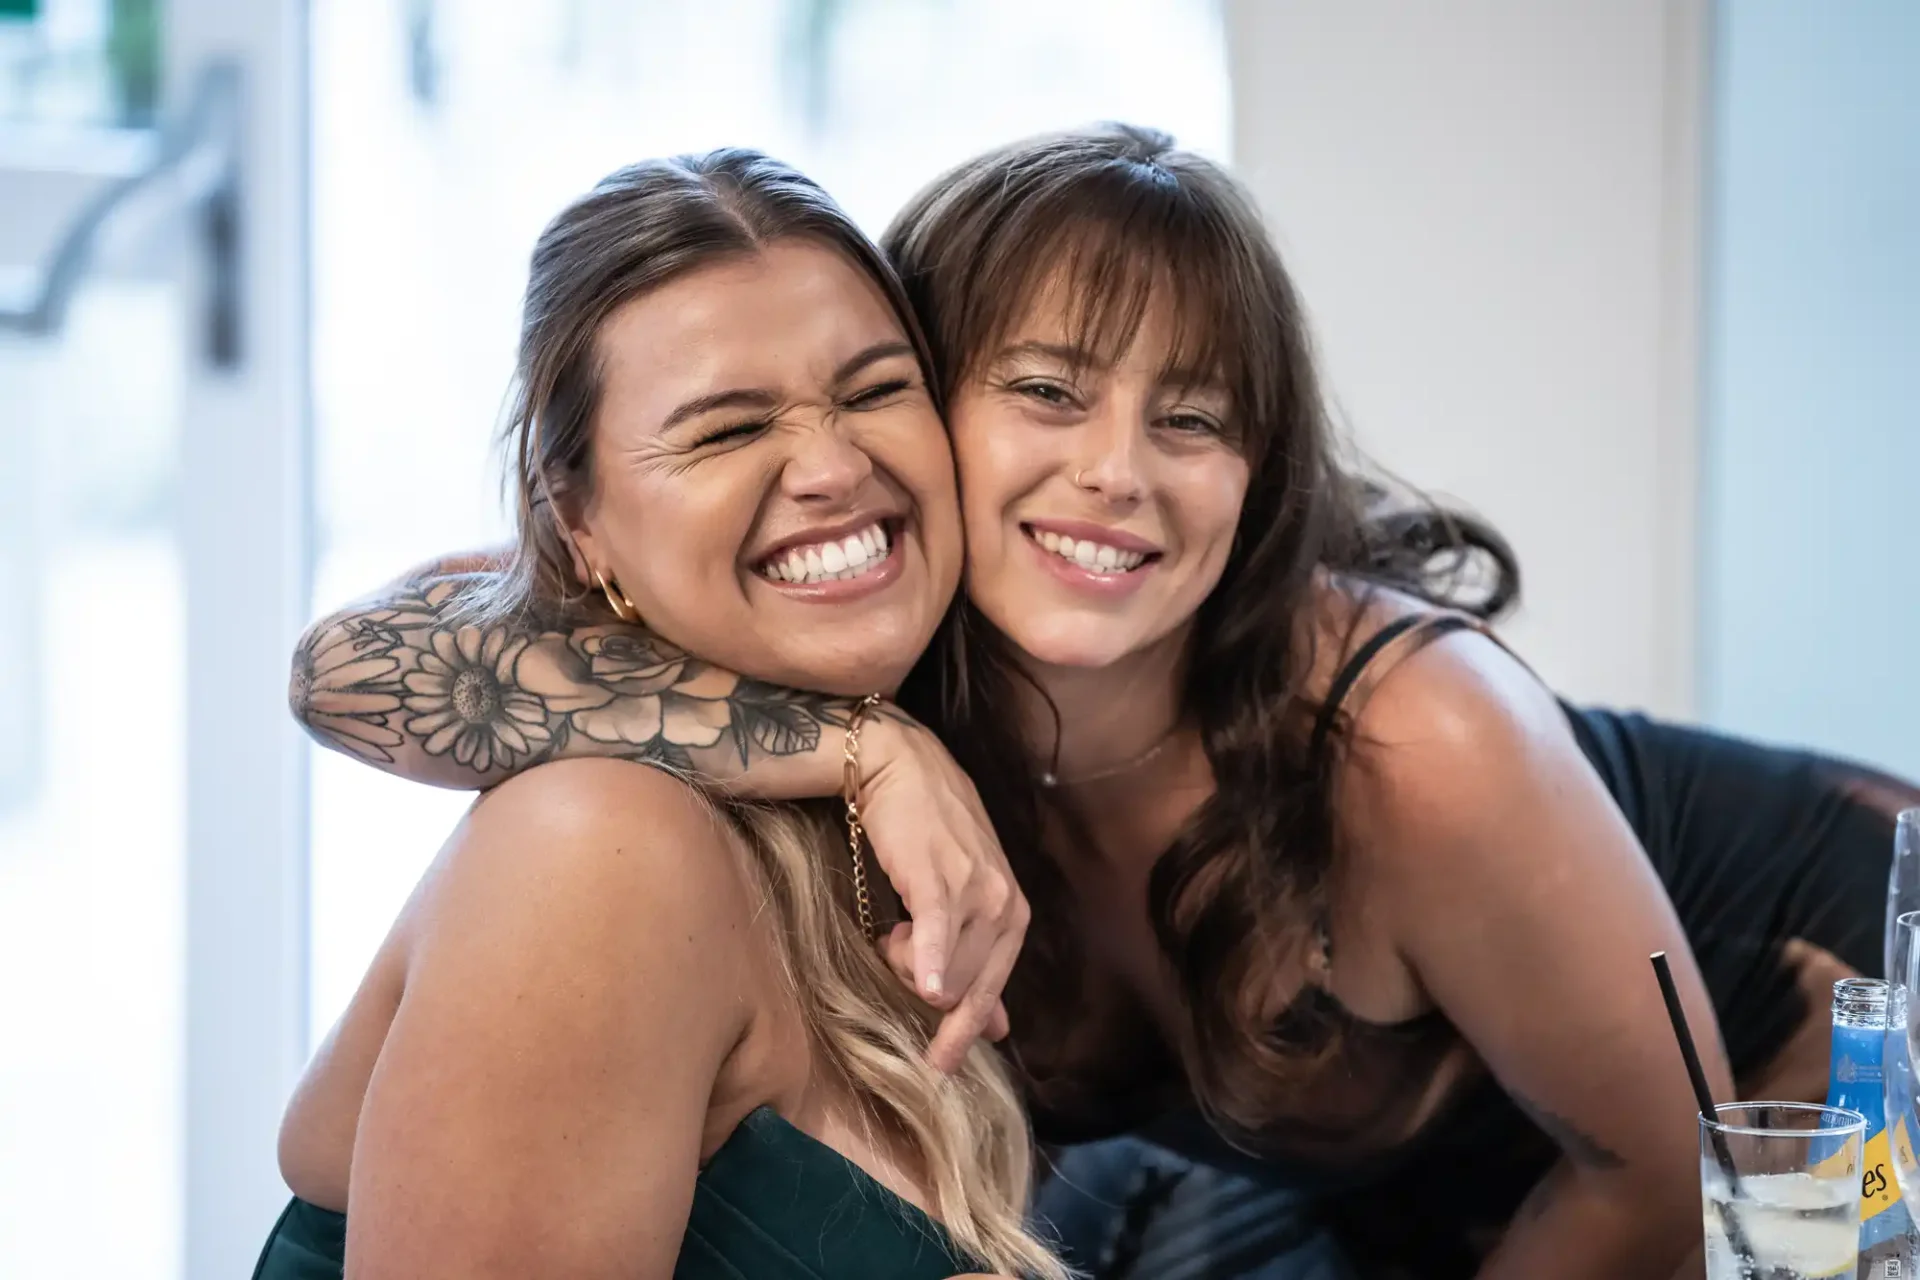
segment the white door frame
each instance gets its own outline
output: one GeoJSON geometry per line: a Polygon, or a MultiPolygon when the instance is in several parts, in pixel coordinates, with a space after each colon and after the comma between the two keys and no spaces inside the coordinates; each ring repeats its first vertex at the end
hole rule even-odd
{"type": "MultiPolygon", "coordinates": [[[[33,130],[15,131],[24,146],[0,152],[0,189],[15,194],[0,232],[49,266],[46,248],[87,241],[64,234],[104,209],[97,197],[113,183],[140,193],[148,219],[185,209],[195,225],[168,243],[204,248],[209,234],[238,237],[237,272],[211,272],[205,252],[171,252],[137,271],[182,272],[188,359],[181,410],[179,541],[184,564],[187,645],[184,1096],[184,1254],[161,1271],[194,1279],[245,1276],[286,1196],[275,1162],[281,1109],[306,1055],[306,747],[284,709],[289,654],[308,605],[310,519],[307,414],[307,7],[303,0],[166,0],[160,15],[164,90],[159,133],[56,131],[35,151],[33,130]],[[216,66],[234,73],[239,94],[221,145],[194,146],[185,164],[162,164],[165,181],[140,177],[191,132],[181,128],[216,66]],[[210,345],[210,299],[227,287],[226,354],[210,345]],[[205,201],[210,167],[237,176],[233,199],[215,206],[205,201]]],[[[0,305],[60,297],[64,290],[40,290],[32,272],[0,282],[0,305]]],[[[59,305],[32,319],[57,340],[59,305]]],[[[67,256],[67,285],[89,267],[83,254],[67,256]]],[[[128,769],[144,764],[129,746],[128,769]]]]}
{"type": "Polygon", "coordinates": [[[181,532],[187,599],[187,850],[184,1275],[190,1280],[247,1275],[286,1194],[275,1163],[280,1112],[306,1057],[306,747],[285,711],[288,658],[308,607],[311,513],[308,459],[307,7],[303,0],[169,0],[161,24],[169,104],[178,104],[205,66],[231,60],[241,74],[239,364],[230,371],[214,367],[199,343],[183,409],[181,532]]]}

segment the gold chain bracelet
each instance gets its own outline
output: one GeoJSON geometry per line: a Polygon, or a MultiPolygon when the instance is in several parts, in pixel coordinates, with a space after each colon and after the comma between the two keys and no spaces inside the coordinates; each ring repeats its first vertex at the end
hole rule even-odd
{"type": "Polygon", "coordinates": [[[856,703],[849,718],[844,745],[844,775],[843,792],[848,840],[850,849],[857,916],[862,932],[870,943],[876,937],[863,848],[865,834],[859,811],[859,736],[863,724],[883,702],[878,693],[865,696],[856,703]]]}

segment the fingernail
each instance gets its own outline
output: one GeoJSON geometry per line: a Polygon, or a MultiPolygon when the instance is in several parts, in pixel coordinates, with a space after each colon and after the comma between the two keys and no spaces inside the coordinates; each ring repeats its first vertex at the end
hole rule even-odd
{"type": "Polygon", "coordinates": [[[924,982],[926,993],[930,996],[938,996],[942,994],[944,985],[942,974],[936,971],[928,974],[924,982]]]}

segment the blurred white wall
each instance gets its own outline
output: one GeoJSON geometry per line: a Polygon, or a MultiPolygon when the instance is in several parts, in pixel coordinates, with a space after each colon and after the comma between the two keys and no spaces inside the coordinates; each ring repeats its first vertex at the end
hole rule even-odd
{"type": "Polygon", "coordinates": [[[1698,137],[1706,81],[1703,0],[1227,0],[1235,97],[1235,162],[1254,184],[1315,320],[1330,391],[1362,449],[1409,481],[1463,501],[1494,520],[1516,545],[1528,575],[1524,608],[1510,634],[1555,687],[1573,696],[1684,714],[1693,708],[1698,137]]]}
{"type": "Polygon", "coordinates": [[[1920,330],[1920,7],[1908,0],[1860,0],[1811,8],[1791,0],[1720,0],[1716,59],[1708,253],[1702,702],[1713,719],[1746,732],[1814,744],[1920,777],[1920,330]]]}

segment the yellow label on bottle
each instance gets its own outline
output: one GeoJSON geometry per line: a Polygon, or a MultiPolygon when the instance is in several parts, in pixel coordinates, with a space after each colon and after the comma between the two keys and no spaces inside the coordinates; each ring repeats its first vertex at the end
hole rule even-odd
{"type": "MultiPolygon", "coordinates": [[[[1913,1152],[1903,1118],[1891,1139],[1885,1129],[1866,1141],[1860,1165],[1861,1185],[1861,1220],[1865,1222],[1901,1202],[1894,1166],[1895,1152],[1904,1163],[1902,1168],[1915,1169],[1913,1152]]],[[[1837,1151],[1815,1164],[1810,1171],[1816,1178],[1832,1178],[1842,1173],[1846,1164],[1846,1151],[1837,1151]]]]}
{"type": "MultiPolygon", "coordinates": [[[[1893,1168],[1893,1149],[1887,1130],[1883,1129],[1866,1142],[1863,1155],[1861,1193],[1861,1216],[1863,1223],[1901,1202],[1893,1168]]],[[[1902,1147],[1907,1146],[1903,1123],[1900,1135],[1902,1147]]]]}

